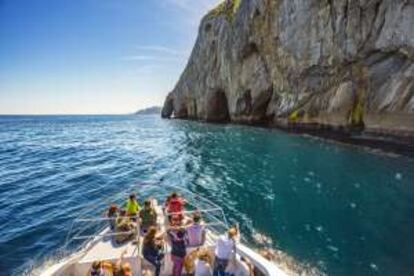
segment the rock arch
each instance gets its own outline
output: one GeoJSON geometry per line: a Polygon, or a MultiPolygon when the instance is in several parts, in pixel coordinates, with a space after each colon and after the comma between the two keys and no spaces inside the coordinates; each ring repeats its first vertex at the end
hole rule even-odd
{"type": "Polygon", "coordinates": [[[161,117],[164,118],[171,118],[172,114],[173,116],[174,108],[174,101],[172,97],[170,96],[168,96],[165,101],[163,107],[161,114],[161,117]]]}

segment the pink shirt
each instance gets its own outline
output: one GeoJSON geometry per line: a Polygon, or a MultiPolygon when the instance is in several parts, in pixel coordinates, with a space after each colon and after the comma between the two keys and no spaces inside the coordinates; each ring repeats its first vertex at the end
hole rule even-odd
{"type": "Polygon", "coordinates": [[[205,229],[206,228],[202,225],[198,224],[192,224],[186,228],[187,233],[188,245],[189,246],[198,246],[202,245],[203,241],[203,236],[205,229]]]}

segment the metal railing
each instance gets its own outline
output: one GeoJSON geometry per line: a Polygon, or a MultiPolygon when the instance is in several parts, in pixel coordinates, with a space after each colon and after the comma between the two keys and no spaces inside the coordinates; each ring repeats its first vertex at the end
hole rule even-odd
{"type": "MultiPolygon", "coordinates": [[[[205,227],[211,231],[216,233],[225,231],[228,227],[227,219],[222,208],[208,199],[198,194],[188,190],[182,187],[165,184],[156,185],[148,183],[144,185],[140,184],[140,191],[139,196],[143,196],[147,195],[147,198],[155,199],[161,203],[173,192],[178,192],[182,197],[186,199],[188,209],[179,213],[185,215],[190,215],[194,213],[201,214],[205,227]]],[[[69,230],[62,252],[69,252],[87,250],[93,241],[100,238],[111,237],[119,235],[127,235],[140,232],[133,231],[115,232],[102,233],[108,226],[108,221],[115,219],[106,217],[95,217],[92,211],[97,209],[92,206],[88,206],[86,211],[81,213],[73,222],[69,230]],[[83,243],[72,244],[83,240],[83,243]]],[[[121,205],[123,201],[127,199],[129,192],[121,192],[105,202],[108,206],[115,204],[121,205]]],[[[173,215],[178,213],[169,213],[165,211],[164,215],[173,215]]],[[[125,218],[132,218],[130,217],[122,217],[125,218]]]]}

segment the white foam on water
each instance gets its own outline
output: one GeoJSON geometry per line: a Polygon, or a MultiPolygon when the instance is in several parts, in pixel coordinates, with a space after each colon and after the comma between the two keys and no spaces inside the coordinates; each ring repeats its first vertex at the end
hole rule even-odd
{"type": "Polygon", "coordinates": [[[314,228],[319,232],[323,232],[323,227],[320,225],[314,228]]]}
{"type": "Polygon", "coordinates": [[[371,263],[370,266],[370,268],[376,271],[378,271],[378,267],[375,263],[371,263]]]}
{"type": "MultiPolygon", "coordinates": [[[[317,276],[327,275],[319,269],[307,263],[303,263],[296,260],[294,258],[280,250],[267,249],[263,251],[269,252],[271,257],[271,261],[275,263],[284,271],[289,275],[317,276]]],[[[318,262],[318,265],[324,270],[324,264],[321,260],[321,263],[318,262]]]]}
{"type": "Polygon", "coordinates": [[[265,235],[258,232],[254,232],[252,235],[252,237],[256,243],[257,243],[263,246],[263,245],[270,246],[273,244],[273,240],[269,237],[265,235]]]}
{"type": "Polygon", "coordinates": [[[304,179],[305,182],[310,182],[312,180],[310,178],[306,177],[304,179]]]}
{"type": "Polygon", "coordinates": [[[326,247],[328,248],[328,249],[334,252],[338,252],[339,250],[337,247],[330,245],[326,247]]]}
{"type": "Polygon", "coordinates": [[[354,187],[358,189],[360,188],[360,183],[354,183],[354,187]]]}
{"type": "Polygon", "coordinates": [[[401,173],[396,173],[395,175],[395,179],[398,180],[402,180],[403,176],[401,173]]]}
{"type": "Polygon", "coordinates": [[[351,202],[350,205],[351,208],[354,209],[358,206],[353,202],[351,202]]]}

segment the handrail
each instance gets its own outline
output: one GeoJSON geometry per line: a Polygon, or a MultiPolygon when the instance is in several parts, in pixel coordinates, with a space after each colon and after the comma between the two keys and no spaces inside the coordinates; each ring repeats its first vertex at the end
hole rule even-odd
{"type": "Polygon", "coordinates": [[[76,236],[71,239],[77,240],[81,240],[90,238],[99,237],[108,237],[120,235],[125,234],[131,234],[138,233],[135,231],[126,231],[122,232],[117,232],[105,234],[88,235],[82,236],[76,236]]]}
{"type": "MultiPolygon", "coordinates": [[[[200,226],[208,227],[209,226],[224,225],[224,223],[220,222],[216,223],[214,223],[200,224],[200,226]]],[[[166,228],[167,230],[169,229],[173,229],[176,227],[172,226],[170,226],[166,228]]],[[[189,226],[191,225],[186,225],[189,226]]],[[[182,226],[185,227],[187,226],[182,226]]]]}
{"type": "Polygon", "coordinates": [[[107,221],[114,220],[119,218],[124,219],[122,218],[128,219],[135,218],[139,218],[139,216],[116,216],[118,217],[111,218],[107,217],[93,218],[83,218],[75,219],[74,222],[82,222],[99,221],[107,221]]]}
{"type": "Polygon", "coordinates": [[[214,211],[218,211],[222,209],[220,208],[213,208],[209,209],[203,209],[199,210],[199,209],[189,211],[173,212],[165,212],[166,215],[175,215],[184,214],[201,213],[205,213],[214,211]]]}
{"type": "MultiPolygon", "coordinates": [[[[149,185],[148,190],[145,189],[143,193],[146,194],[151,193],[154,188],[157,192],[150,196],[150,198],[154,198],[159,200],[167,196],[169,192],[176,191],[188,200],[188,204],[196,209],[194,210],[181,212],[182,214],[189,214],[197,212],[207,214],[205,218],[212,221],[205,226],[222,226],[228,228],[228,222],[226,217],[222,208],[210,200],[190,190],[180,186],[176,186],[160,181],[159,185],[152,185],[156,183],[139,183],[141,187],[149,185]]],[[[86,231],[93,230],[96,234],[96,230],[100,229],[97,234],[101,232],[105,229],[106,225],[99,227],[98,223],[101,222],[113,220],[117,218],[99,217],[89,217],[88,212],[90,213],[97,209],[96,208],[93,203],[85,207],[85,211],[80,213],[71,225],[63,248],[68,249],[71,243],[76,240],[86,240],[74,248],[78,249],[87,246],[96,237],[107,236],[111,236],[119,234],[130,234],[132,231],[101,235],[81,235],[86,231]],[[76,223],[85,223],[85,225],[76,226],[76,223]]],[[[102,205],[116,203],[120,204],[121,201],[126,198],[131,191],[125,191],[115,194],[114,196],[104,200],[102,205]]],[[[179,212],[164,212],[165,215],[179,214],[179,212]]],[[[120,218],[131,218],[130,216],[126,217],[124,216],[120,218]]],[[[132,216],[136,218],[139,216],[132,216]]]]}
{"type": "Polygon", "coordinates": [[[286,276],[287,274],[283,271],[276,265],[263,257],[262,256],[246,246],[241,243],[237,245],[236,249],[236,253],[242,257],[249,259],[249,260],[254,266],[258,268],[259,268],[263,273],[264,271],[266,276],[286,276]]]}

